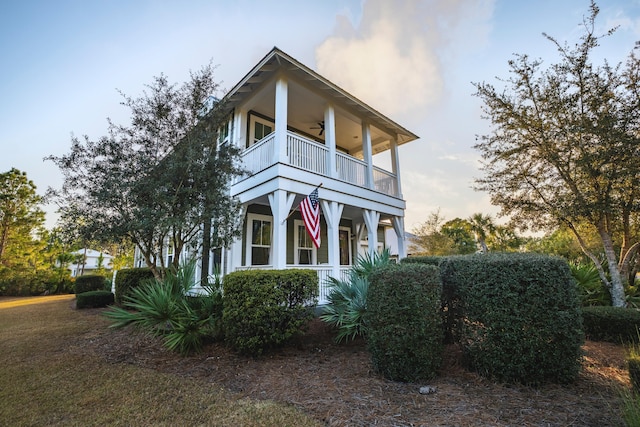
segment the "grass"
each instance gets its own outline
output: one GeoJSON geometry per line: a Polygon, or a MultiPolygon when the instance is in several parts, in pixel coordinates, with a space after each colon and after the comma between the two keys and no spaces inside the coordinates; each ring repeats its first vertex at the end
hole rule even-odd
{"type": "Polygon", "coordinates": [[[74,295],[25,298],[0,299],[0,364],[2,371],[0,378],[0,419],[3,425],[28,426],[153,425],[189,426],[194,425],[237,426],[314,426],[318,424],[294,408],[272,402],[240,399],[213,383],[205,383],[126,364],[106,363],[101,359],[89,357],[73,350],[79,336],[88,337],[98,328],[106,328],[109,322],[97,316],[87,316],[71,308],[74,295]]]}

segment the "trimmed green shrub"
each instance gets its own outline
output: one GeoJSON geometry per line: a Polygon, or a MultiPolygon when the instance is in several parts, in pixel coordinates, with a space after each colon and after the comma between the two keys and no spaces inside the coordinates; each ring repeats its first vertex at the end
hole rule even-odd
{"type": "Polygon", "coordinates": [[[574,280],[565,259],[530,253],[525,254],[513,253],[509,254],[480,254],[457,257],[448,257],[441,265],[442,280],[454,282],[459,294],[463,316],[460,322],[460,339],[466,364],[472,369],[487,377],[501,381],[537,385],[548,382],[568,383],[574,380],[580,370],[583,336],[580,305],[574,280]]]}
{"type": "Polygon", "coordinates": [[[405,258],[401,260],[401,264],[423,264],[437,266],[440,268],[440,277],[442,284],[442,293],[441,297],[442,311],[442,318],[444,333],[444,342],[450,344],[458,341],[456,335],[457,321],[462,318],[458,285],[447,261],[450,259],[455,260],[459,255],[451,256],[421,256],[405,258]]]}
{"type": "Polygon", "coordinates": [[[442,261],[448,257],[445,256],[412,256],[401,259],[400,264],[411,264],[413,263],[430,265],[439,266],[442,261]]]}
{"type": "Polygon", "coordinates": [[[112,327],[122,327],[132,324],[152,334],[163,338],[165,346],[171,350],[186,354],[200,351],[206,338],[216,339],[222,336],[220,325],[223,301],[220,287],[215,284],[205,287],[206,294],[196,294],[192,293],[195,282],[195,262],[191,261],[174,272],[169,272],[162,282],[152,279],[147,279],[137,286],[132,287],[125,296],[124,307],[112,307],[104,315],[114,321],[112,327]]]}
{"type": "Polygon", "coordinates": [[[223,326],[226,340],[234,349],[243,354],[256,355],[262,354],[266,350],[280,345],[296,335],[301,333],[313,316],[313,311],[318,293],[318,280],[316,272],[312,270],[286,269],[288,270],[255,270],[234,272],[226,276],[223,283],[224,295],[223,326]]]}
{"type": "Polygon", "coordinates": [[[638,335],[637,331],[640,326],[640,313],[637,309],[620,307],[604,306],[594,306],[592,307],[583,307],[582,312],[584,328],[587,339],[595,341],[604,341],[616,343],[638,342],[638,335]]]}
{"type": "Polygon", "coordinates": [[[105,278],[100,275],[85,275],[76,277],[75,286],[75,293],[79,294],[91,291],[105,290],[105,278]]]}
{"type": "Polygon", "coordinates": [[[402,264],[379,269],[371,273],[367,307],[365,318],[368,329],[367,344],[375,370],[391,380],[409,382],[429,379],[435,376],[441,364],[443,345],[443,334],[440,313],[440,296],[442,291],[438,267],[418,264],[402,264]]]}
{"type": "Polygon", "coordinates": [[[105,307],[114,304],[114,295],[110,291],[100,290],[90,291],[81,293],[76,295],[76,307],[77,309],[105,307]]]}
{"type": "Polygon", "coordinates": [[[148,268],[134,268],[132,269],[124,269],[117,271],[115,282],[115,302],[120,305],[125,301],[125,296],[129,294],[132,289],[140,285],[145,280],[154,278],[152,271],[148,268]]]}

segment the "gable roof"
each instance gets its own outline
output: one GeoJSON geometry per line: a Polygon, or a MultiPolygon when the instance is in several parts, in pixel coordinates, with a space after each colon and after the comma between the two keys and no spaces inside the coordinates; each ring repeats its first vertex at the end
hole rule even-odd
{"type": "Polygon", "coordinates": [[[342,105],[357,114],[361,119],[371,123],[390,135],[396,136],[398,145],[418,139],[418,136],[339,87],[330,81],[282,51],[275,47],[264,57],[225,95],[224,99],[230,107],[240,104],[248,95],[261,87],[263,83],[273,78],[274,74],[283,69],[300,80],[320,91],[338,105],[342,105]]]}

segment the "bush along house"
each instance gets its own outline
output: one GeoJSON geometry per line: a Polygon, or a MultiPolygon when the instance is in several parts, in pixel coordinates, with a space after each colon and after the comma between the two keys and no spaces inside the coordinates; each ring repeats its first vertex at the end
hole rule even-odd
{"type": "Polygon", "coordinates": [[[242,236],[225,249],[214,250],[209,271],[220,271],[222,275],[237,270],[302,268],[316,270],[320,286],[319,303],[326,302],[326,277],[343,278],[359,255],[393,247],[399,259],[406,256],[404,221],[405,202],[402,197],[398,151],[400,145],[416,140],[417,136],[280,50],[275,47],[229,91],[223,100],[232,112],[227,128],[222,131],[224,143],[235,144],[243,150],[241,156],[244,167],[249,173],[234,180],[230,187],[231,195],[238,198],[243,207],[244,222],[242,236]],[[374,165],[374,158],[390,166],[390,171],[374,165]]]}

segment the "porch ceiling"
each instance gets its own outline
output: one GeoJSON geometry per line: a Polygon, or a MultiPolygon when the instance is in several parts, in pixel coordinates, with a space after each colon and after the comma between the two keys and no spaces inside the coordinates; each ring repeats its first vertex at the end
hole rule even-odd
{"type": "Polygon", "coordinates": [[[397,136],[399,145],[417,139],[415,135],[373,109],[279,50],[275,47],[259,64],[232,89],[226,97],[231,106],[242,105],[250,98],[250,103],[246,107],[271,118],[275,117],[275,87],[273,83],[278,73],[285,73],[288,77],[288,125],[297,131],[324,143],[325,134],[319,135],[318,123],[324,121],[324,113],[328,98],[334,106],[336,122],[336,139],[338,147],[357,157],[361,155],[362,145],[362,120],[367,121],[371,126],[372,147],[374,154],[389,149],[391,137],[397,136]]]}

